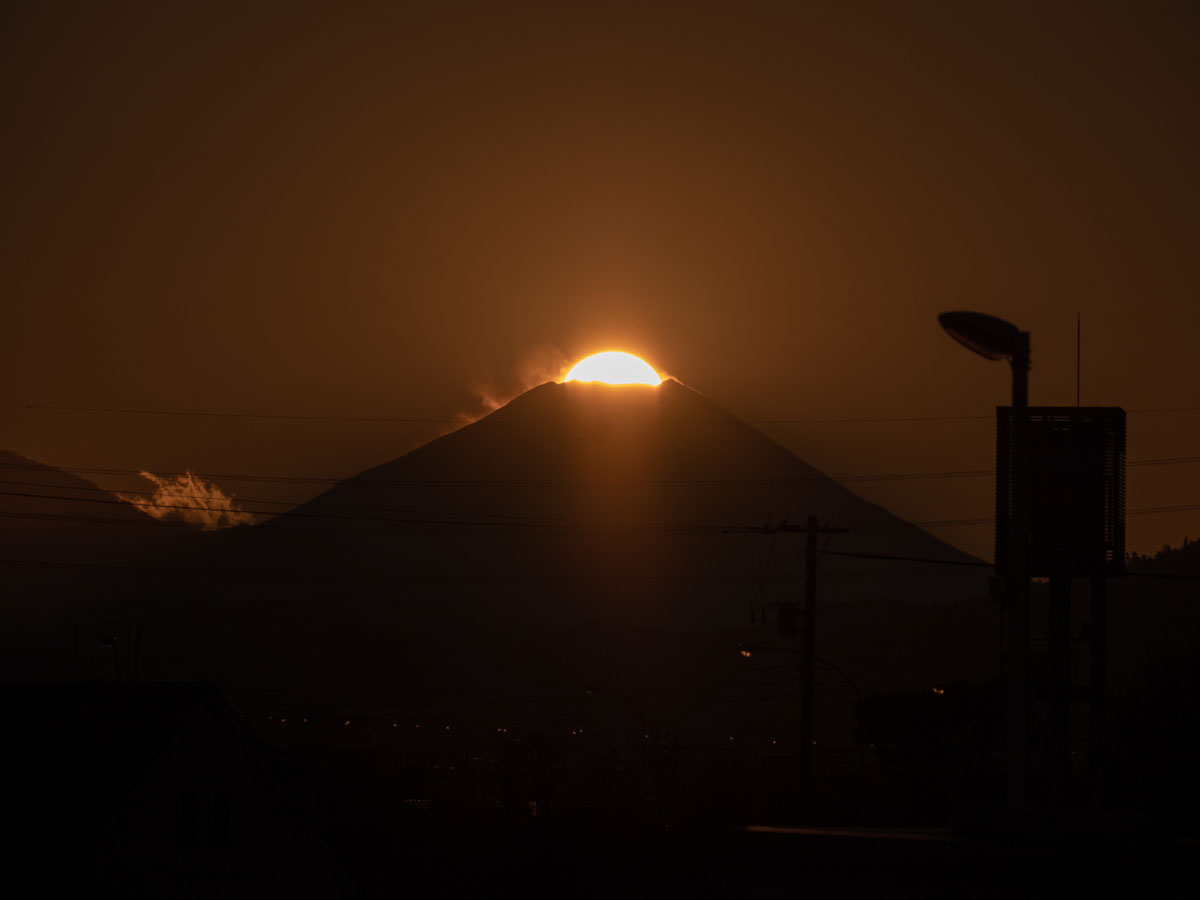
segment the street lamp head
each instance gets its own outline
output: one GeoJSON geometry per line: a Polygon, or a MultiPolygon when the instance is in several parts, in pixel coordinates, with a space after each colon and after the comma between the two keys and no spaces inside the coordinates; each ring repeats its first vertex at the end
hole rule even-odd
{"type": "Polygon", "coordinates": [[[938,315],[939,322],[945,331],[958,342],[974,352],[991,360],[1011,359],[1020,353],[1024,345],[1022,332],[1014,325],[1004,320],[981,313],[962,311],[955,311],[938,315]]]}

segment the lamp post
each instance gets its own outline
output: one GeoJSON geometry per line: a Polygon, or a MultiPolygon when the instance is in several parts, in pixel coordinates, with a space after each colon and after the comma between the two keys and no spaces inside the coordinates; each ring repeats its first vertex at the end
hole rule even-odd
{"type": "Polygon", "coordinates": [[[1009,322],[980,313],[958,311],[939,315],[939,322],[951,337],[972,351],[990,360],[1008,359],[1012,374],[1012,472],[1009,553],[1006,575],[1006,662],[1008,686],[1008,748],[1009,762],[1007,799],[1011,808],[1022,808],[1025,804],[1025,782],[1027,751],[1027,666],[1029,631],[1028,527],[1029,523],[1028,473],[1029,461],[1028,376],[1030,365],[1030,335],[1009,322]]]}

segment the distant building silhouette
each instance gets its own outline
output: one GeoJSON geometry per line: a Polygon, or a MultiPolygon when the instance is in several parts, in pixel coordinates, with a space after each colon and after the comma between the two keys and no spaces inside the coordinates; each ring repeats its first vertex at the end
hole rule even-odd
{"type": "Polygon", "coordinates": [[[99,889],[127,896],[244,896],[335,897],[350,894],[349,880],[307,812],[300,807],[271,763],[215,688],[206,684],[0,685],[0,703],[7,725],[0,755],[8,784],[0,796],[0,842],[4,882],[44,895],[67,889],[99,889]]]}

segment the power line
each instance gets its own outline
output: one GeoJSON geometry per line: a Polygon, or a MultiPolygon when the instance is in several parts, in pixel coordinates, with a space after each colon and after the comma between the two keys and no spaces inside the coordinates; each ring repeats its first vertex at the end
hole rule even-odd
{"type": "Polygon", "coordinates": [[[918,562],[930,564],[957,566],[994,568],[994,564],[975,560],[949,560],[932,558],[844,551],[828,551],[824,554],[832,556],[879,560],[918,562]]]}
{"type": "MultiPolygon", "coordinates": [[[[505,521],[503,515],[480,514],[477,519],[412,518],[410,513],[398,516],[338,515],[307,511],[303,508],[280,511],[270,510],[264,511],[222,506],[146,502],[137,504],[113,497],[82,497],[52,494],[0,490],[0,496],[114,506],[228,514],[263,515],[286,519],[309,519],[348,522],[366,522],[390,524],[453,527],[474,526],[492,529],[565,530],[572,529],[599,532],[658,531],[729,533],[760,533],[761,527],[749,526],[691,523],[687,524],[652,524],[603,528],[575,526],[563,519],[529,517],[524,521],[505,521]]],[[[898,519],[894,525],[858,525],[855,530],[864,531],[894,530],[912,526],[922,528],[990,526],[994,524],[993,518],[974,518],[931,520],[910,522],[898,519]]],[[[1144,507],[1127,510],[1127,515],[1163,514],[1199,510],[1200,504],[1180,504],[1170,506],[1144,507]]],[[[1,512],[4,517],[73,520],[98,520],[102,517],[58,516],[20,512],[1,512]]],[[[472,514],[454,513],[460,517],[472,514]]]]}
{"type": "MultiPolygon", "coordinates": [[[[203,410],[179,410],[125,407],[102,407],[11,402],[0,402],[0,408],[37,411],[155,416],[276,420],[416,424],[468,424],[470,416],[447,417],[443,416],[357,416],[215,411],[203,410]]],[[[967,415],[799,418],[731,419],[727,424],[751,424],[766,425],[784,424],[901,423],[943,421],[994,421],[994,415],[967,415]]],[[[1200,411],[1200,407],[1182,406],[1178,407],[1134,408],[1126,411],[1132,413],[1171,413],[1200,411]]],[[[707,420],[666,420],[661,424],[726,424],[722,422],[707,420]]],[[[508,419],[510,424],[560,424],[555,420],[508,419]]]]}
{"type": "MultiPolygon", "coordinates": [[[[193,477],[216,481],[242,481],[270,483],[336,485],[352,480],[354,487],[508,487],[615,486],[644,485],[654,487],[769,485],[781,486],[834,481],[878,481],[991,476],[992,470],[972,470],[913,473],[830,476],[820,474],[775,478],[595,480],[570,479],[407,479],[369,478],[361,476],[283,476],[235,473],[165,472],[153,473],[158,477],[166,478],[193,477]]],[[[63,465],[51,467],[65,472],[98,475],[140,477],[143,470],[63,465]]],[[[42,464],[0,462],[0,469],[44,471],[49,467],[42,464]]]]}
{"type": "MultiPolygon", "coordinates": [[[[109,490],[92,484],[78,485],[49,484],[45,482],[8,480],[0,480],[0,485],[23,487],[37,487],[113,495],[119,498],[130,496],[153,497],[159,495],[160,490],[109,490]]],[[[358,512],[386,512],[413,515],[476,517],[480,514],[462,512],[417,510],[349,504],[333,504],[314,500],[303,503],[306,508],[321,509],[343,509],[358,512]]],[[[229,496],[229,500],[238,504],[255,504],[296,507],[297,503],[293,501],[229,496]]],[[[548,517],[540,517],[500,513],[488,514],[491,518],[521,520],[548,520],[548,517]]],[[[277,511],[233,510],[247,512],[257,515],[279,515],[277,511]]],[[[51,495],[43,495],[55,499],[78,499],[51,495]]],[[[196,506],[197,510],[209,507],[196,506]]],[[[146,506],[156,506],[152,502],[146,506]]]]}
{"type": "MultiPolygon", "coordinates": [[[[110,492],[98,487],[82,488],[63,486],[52,486],[69,490],[87,490],[110,495],[106,497],[81,497],[65,495],[0,490],[0,496],[122,506],[141,510],[145,508],[245,514],[259,516],[316,518],[346,521],[360,520],[444,525],[475,524],[470,518],[484,518],[483,514],[444,512],[425,512],[383,507],[358,507],[346,504],[302,504],[306,508],[351,510],[357,512],[390,512],[408,516],[456,516],[460,519],[405,518],[364,516],[360,514],[348,515],[328,515],[296,509],[278,510],[256,510],[243,508],[243,503],[285,504],[285,501],[256,500],[226,497],[206,502],[227,502],[236,506],[208,506],[202,498],[196,498],[196,503],[133,502],[122,498],[123,493],[154,497],[155,491],[110,492]]],[[[565,520],[489,513],[486,518],[503,520],[492,524],[502,524],[514,527],[538,527],[567,524],[565,520]]],[[[0,484],[39,487],[53,487],[37,483],[0,481],[0,484]]]]}
{"type": "MultiPolygon", "coordinates": [[[[993,477],[994,469],[978,469],[893,473],[875,473],[826,476],[822,474],[784,478],[730,479],[684,479],[596,481],[578,480],[495,479],[483,480],[365,478],[361,476],[291,476],[232,473],[160,472],[155,476],[166,478],[193,477],[216,481],[243,481],[261,483],[336,485],[354,479],[353,486],[442,487],[542,487],[603,485],[619,486],[638,485],[665,487],[764,485],[780,486],[831,481],[844,483],[993,477]]],[[[0,462],[0,469],[44,471],[48,468],[74,473],[116,476],[141,477],[144,470],[62,465],[50,467],[39,463],[20,463],[0,462]]],[[[1200,463],[1200,456],[1152,458],[1127,461],[1126,467],[1153,467],[1200,463]]],[[[88,488],[63,485],[71,490],[83,490],[88,488]]],[[[249,502],[278,503],[282,501],[244,501],[249,502]]],[[[124,491],[135,495],[139,491],[124,491]]]]}
{"type": "MultiPolygon", "coordinates": [[[[419,581],[475,583],[502,582],[533,582],[560,583],[620,581],[625,582],[746,581],[789,580],[798,577],[800,573],[735,573],[683,575],[621,575],[617,574],[566,576],[515,576],[511,575],[473,576],[379,576],[328,572],[314,573],[246,571],[230,572],[160,568],[138,565],[79,562],[0,559],[0,564],[21,567],[77,569],[131,570],[167,575],[218,577],[279,578],[312,578],[328,580],[403,582],[419,581]]],[[[979,568],[992,568],[994,564],[979,560],[955,560],[892,554],[825,550],[825,555],[875,560],[908,562],[931,565],[979,568]]],[[[1149,577],[1180,578],[1192,577],[1185,575],[1161,575],[1146,573],[1149,577]]],[[[912,574],[908,572],[866,573],[873,576],[912,574]]],[[[830,573],[827,577],[855,573],[830,573]]],[[[1190,508],[1200,509],[1200,503],[1190,508]]]]}
{"type": "MultiPolygon", "coordinates": [[[[120,499],[100,497],[80,497],[0,490],[0,496],[120,506],[132,509],[141,509],[145,507],[164,510],[252,515],[270,515],[276,518],[299,518],[341,521],[359,521],[415,525],[452,526],[473,525],[520,529],[567,527],[566,523],[558,523],[548,520],[544,522],[501,521],[495,522],[446,519],[351,515],[334,515],[296,510],[259,512],[228,506],[208,506],[200,504],[157,503],[151,502],[136,504],[120,499]]],[[[3,514],[12,517],[19,517],[27,514],[9,512],[3,514]]]]}
{"type": "MultiPolygon", "coordinates": [[[[137,572],[150,575],[193,578],[225,578],[259,580],[296,580],[330,582],[357,582],[395,584],[429,583],[444,584],[487,584],[506,583],[531,584],[630,583],[756,582],[765,577],[758,573],[634,574],[603,573],[568,575],[412,575],[374,575],[357,572],[272,571],[183,569],[132,564],[0,558],[0,566],[40,569],[57,569],[66,572],[106,571],[113,572],[137,572]]],[[[769,580],[786,581],[801,577],[801,573],[774,573],[766,576],[769,580]]],[[[830,573],[824,577],[831,578],[853,573],[830,573]]],[[[880,575],[890,573],[870,573],[880,575]]]]}
{"type": "Polygon", "coordinates": [[[326,421],[419,424],[465,424],[466,418],[426,417],[345,416],[263,413],[243,413],[220,411],[174,410],[134,408],[51,405],[2,402],[0,408],[19,409],[35,411],[69,412],[148,416],[193,417],[305,421],[326,421]]]}
{"type": "MultiPolygon", "coordinates": [[[[354,416],[232,412],[225,411],[179,410],[114,407],[98,407],[8,402],[0,402],[0,408],[40,411],[150,416],[221,418],[298,421],[318,421],[441,425],[448,424],[465,425],[489,414],[485,412],[476,417],[466,415],[455,417],[432,417],[354,416]]],[[[724,425],[757,424],[763,425],[790,424],[889,423],[940,421],[993,420],[994,415],[885,417],[785,418],[747,420],[741,419],[721,420],[707,419],[685,420],[662,420],[659,424],[717,424],[724,425]]],[[[508,418],[504,420],[506,424],[561,424],[561,420],[508,418]]]]}

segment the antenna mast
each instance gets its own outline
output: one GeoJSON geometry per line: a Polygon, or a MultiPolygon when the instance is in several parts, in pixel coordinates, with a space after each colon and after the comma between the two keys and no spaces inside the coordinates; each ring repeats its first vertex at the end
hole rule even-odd
{"type": "Polygon", "coordinates": [[[1075,314],[1075,406],[1079,407],[1079,366],[1080,344],[1080,317],[1078,311],[1075,314]]]}

